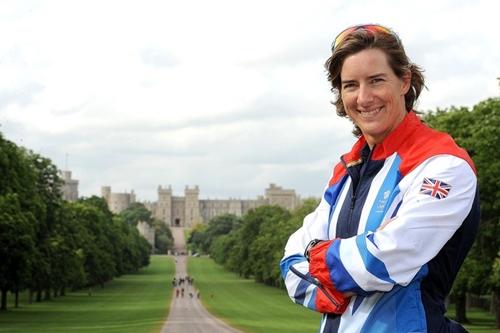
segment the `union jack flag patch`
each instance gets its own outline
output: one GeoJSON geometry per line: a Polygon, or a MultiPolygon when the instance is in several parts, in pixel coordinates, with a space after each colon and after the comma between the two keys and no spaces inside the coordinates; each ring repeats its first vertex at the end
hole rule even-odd
{"type": "Polygon", "coordinates": [[[438,199],[442,199],[447,197],[452,186],[439,180],[432,179],[430,178],[424,177],[424,178],[420,191],[421,194],[427,194],[438,199]]]}

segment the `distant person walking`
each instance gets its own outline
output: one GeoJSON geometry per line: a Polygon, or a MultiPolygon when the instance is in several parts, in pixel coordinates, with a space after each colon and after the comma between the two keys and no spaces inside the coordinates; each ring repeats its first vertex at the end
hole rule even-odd
{"type": "MultiPolygon", "coordinates": [[[[182,289],[189,294],[189,298],[173,298],[167,320],[161,332],[164,333],[192,333],[196,332],[211,333],[244,333],[236,329],[230,327],[222,321],[217,319],[206,310],[198,299],[199,297],[199,291],[190,286],[184,287],[180,285],[177,289],[180,295],[182,289]]],[[[185,276],[187,272],[186,267],[186,261],[189,259],[185,257],[180,257],[179,262],[176,266],[176,275],[178,281],[180,276],[185,276]]],[[[178,237],[183,237],[182,232],[178,237]]],[[[192,277],[189,278],[192,282],[192,277]]]]}

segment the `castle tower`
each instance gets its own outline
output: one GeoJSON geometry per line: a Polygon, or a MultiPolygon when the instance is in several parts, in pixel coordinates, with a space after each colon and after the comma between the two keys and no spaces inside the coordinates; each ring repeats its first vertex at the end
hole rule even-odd
{"type": "Polygon", "coordinates": [[[274,183],[271,183],[269,188],[265,189],[265,194],[268,201],[268,204],[273,205],[277,205],[289,210],[294,210],[298,205],[298,199],[296,195],[294,190],[288,189],[284,189],[280,186],[276,186],[274,183]]]}
{"type": "Polygon", "coordinates": [[[78,199],[78,180],[72,179],[71,176],[71,171],[65,170],[66,171],[62,171],[61,175],[62,175],[63,184],[61,187],[62,196],[64,200],[71,201],[77,201],[78,199]]]}
{"type": "Polygon", "coordinates": [[[118,214],[129,207],[132,202],[132,198],[133,196],[135,201],[135,195],[132,190],[132,194],[126,193],[115,193],[111,192],[111,186],[101,186],[101,196],[106,202],[110,211],[115,214],[118,214]]]}
{"type": "Polygon", "coordinates": [[[170,185],[166,188],[164,188],[160,185],[158,188],[158,200],[155,213],[155,218],[165,222],[164,223],[169,226],[172,225],[172,189],[170,185]]]}
{"type": "Polygon", "coordinates": [[[185,212],[184,217],[185,215],[184,223],[185,221],[185,226],[190,227],[198,223],[201,223],[202,221],[200,213],[199,192],[199,188],[197,185],[193,188],[185,187],[185,212]]]}
{"type": "Polygon", "coordinates": [[[111,194],[111,187],[109,186],[101,186],[101,195],[104,199],[109,206],[109,202],[111,194]]]}

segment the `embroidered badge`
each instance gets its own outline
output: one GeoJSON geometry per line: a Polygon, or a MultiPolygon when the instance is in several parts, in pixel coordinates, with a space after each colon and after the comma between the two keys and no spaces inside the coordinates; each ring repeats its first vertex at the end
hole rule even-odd
{"type": "Polygon", "coordinates": [[[424,177],[424,178],[420,191],[421,194],[427,194],[438,199],[442,199],[447,197],[452,186],[439,180],[432,179],[430,178],[424,177]]]}

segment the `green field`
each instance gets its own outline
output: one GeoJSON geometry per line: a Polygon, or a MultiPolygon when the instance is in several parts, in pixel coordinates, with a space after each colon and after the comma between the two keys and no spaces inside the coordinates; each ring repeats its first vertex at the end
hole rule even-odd
{"type": "MultiPolygon", "coordinates": [[[[231,325],[249,333],[293,333],[318,332],[320,316],[314,312],[292,303],[284,291],[253,282],[253,280],[243,279],[232,273],[226,271],[210,259],[206,258],[195,258],[191,257],[188,262],[188,270],[190,275],[194,277],[196,285],[201,293],[201,300],[208,310],[231,325]]],[[[494,329],[494,320],[492,316],[483,311],[476,310],[468,312],[468,317],[474,325],[466,327],[472,333],[500,333],[499,329],[494,329]]]]}
{"type": "Polygon", "coordinates": [[[26,295],[22,295],[20,306],[16,310],[10,302],[8,311],[0,311],[0,332],[22,332],[31,333],[64,332],[142,333],[159,332],[167,316],[171,298],[171,289],[170,282],[174,274],[174,268],[173,261],[168,256],[152,256],[150,265],[136,274],[120,277],[105,285],[105,288],[94,288],[90,297],[87,290],[69,293],[65,296],[40,303],[26,304],[26,295]]]}
{"type": "MultiPolygon", "coordinates": [[[[107,284],[104,289],[98,288],[92,289],[92,296],[88,296],[88,290],[70,293],[66,296],[43,302],[30,305],[26,304],[26,295],[22,295],[20,307],[16,309],[9,302],[9,310],[0,312],[0,332],[40,333],[44,332],[66,332],[155,333],[159,332],[167,316],[172,290],[170,283],[174,273],[173,261],[168,256],[152,256],[150,266],[141,270],[138,274],[123,276],[107,284]]],[[[283,290],[259,284],[226,271],[209,259],[191,257],[188,262],[189,274],[194,277],[196,286],[201,292],[201,300],[208,309],[222,319],[248,333],[294,333],[317,332],[320,318],[318,314],[293,304],[283,290]]],[[[500,333],[493,328],[493,317],[482,311],[469,311],[468,316],[475,326],[467,326],[470,333],[500,333]]]]}
{"type": "MultiPolygon", "coordinates": [[[[473,325],[465,325],[465,328],[472,333],[500,333],[500,329],[494,329],[494,317],[487,312],[483,310],[477,309],[472,309],[467,312],[467,317],[473,325]]],[[[450,315],[456,313],[450,309],[449,311],[450,315]]]]}
{"type": "Polygon", "coordinates": [[[190,276],[194,277],[196,286],[200,291],[202,302],[208,310],[231,325],[249,333],[276,333],[280,332],[295,333],[316,332],[320,322],[320,315],[296,305],[291,302],[284,290],[267,286],[253,282],[253,280],[243,279],[234,274],[224,270],[210,259],[203,257],[198,258],[190,257],[188,264],[188,271],[190,276]]]}

